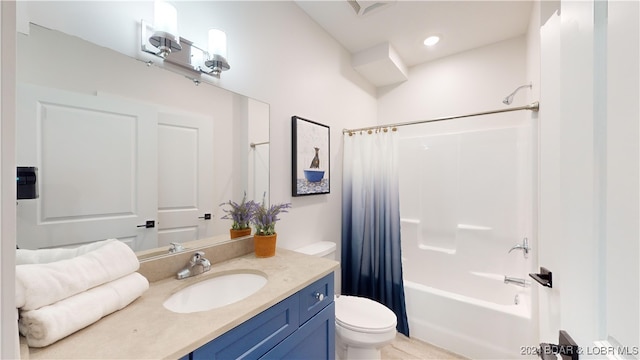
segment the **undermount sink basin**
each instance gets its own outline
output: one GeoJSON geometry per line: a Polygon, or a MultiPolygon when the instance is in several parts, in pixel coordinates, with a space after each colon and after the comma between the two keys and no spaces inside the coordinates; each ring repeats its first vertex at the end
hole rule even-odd
{"type": "Polygon", "coordinates": [[[198,282],[185,288],[180,290],[169,297],[163,304],[165,308],[173,312],[180,313],[190,313],[209,310],[235,303],[248,297],[256,292],[266,285],[267,281],[266,276],[254,273],[244,272],[221,275],[198,282]]]}

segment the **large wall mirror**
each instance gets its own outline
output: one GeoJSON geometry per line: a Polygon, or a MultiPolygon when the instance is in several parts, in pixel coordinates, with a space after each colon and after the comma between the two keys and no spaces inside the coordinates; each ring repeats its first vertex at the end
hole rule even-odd
{"type": "Polygon", "coordinates": [[[17,243],[20,248],[34,249],[72,246],[110,238],[117,238],[127,243],[136,251],[166,246],[173,242],[183,242],[211,237],[226,238],[231,222],[220,218],[223,214],[219,205],[229,200],[240,201],[245,191],[249,199],[268,201],[269,177],[269,105],[203,82],[197,84],[182,73],[144,62],[69,35],[32,24],[28,35],[19,33],[17,41],[17,166],[37,166],[39,197],[34,200],[18,200],[17,243]]]}

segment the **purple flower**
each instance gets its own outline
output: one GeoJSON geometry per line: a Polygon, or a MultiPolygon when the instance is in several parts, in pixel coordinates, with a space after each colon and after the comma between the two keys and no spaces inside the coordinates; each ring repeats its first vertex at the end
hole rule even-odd
{"type": "Polygon", "coordinates": [[[226,214],[220,218],[223,219],[228,219],[233,220],[232,229],[237,230],[245,229],[250,227],[249,224],[254,215],[255,210],[257,205],[253,200],[246,201],[246,192],[245,192],[241,203],[239,204],[230,200],[227,202],[220,204],[220,206],[228,205],[231,209],[222,209],[226,214]]]}
{"type": "Polygon", "coordinates": [[[257,235],[270,235],[275,234],[275,223],[280,220],[277,215],[281,213],[286,213],[291,206],[291,203],[285,203],[277,204],[266,207],[263,200],[262,204],[254,203],[254,215],[252,222],[255,227],[257,235]]]}

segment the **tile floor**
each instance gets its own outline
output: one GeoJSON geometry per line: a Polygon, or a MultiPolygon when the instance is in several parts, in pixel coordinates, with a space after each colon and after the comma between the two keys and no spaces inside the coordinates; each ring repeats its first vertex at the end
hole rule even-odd
{"type": "Polygon", "coordinates": [[[396,338],[393,343],[384,347],[381,352],[381,356],[383,360],[428,359],[466,359],[466,358],[437,347],[415,339],[411,339],[401,334],[397,334],[396,338]]]}

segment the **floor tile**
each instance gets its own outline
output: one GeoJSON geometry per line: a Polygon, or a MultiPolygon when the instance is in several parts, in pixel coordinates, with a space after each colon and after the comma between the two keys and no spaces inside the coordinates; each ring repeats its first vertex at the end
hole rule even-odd
{"type": "Polygon", "coordinates": [[[401,334],[397,334],[396,338],[393,343],[384,347],[381,352],[381,356],[383,360],[393,360],[424,359],[428,360],[435,359],[467,359],[463,357],[440,348],[418,340],[408,338],[401,334]]]}

